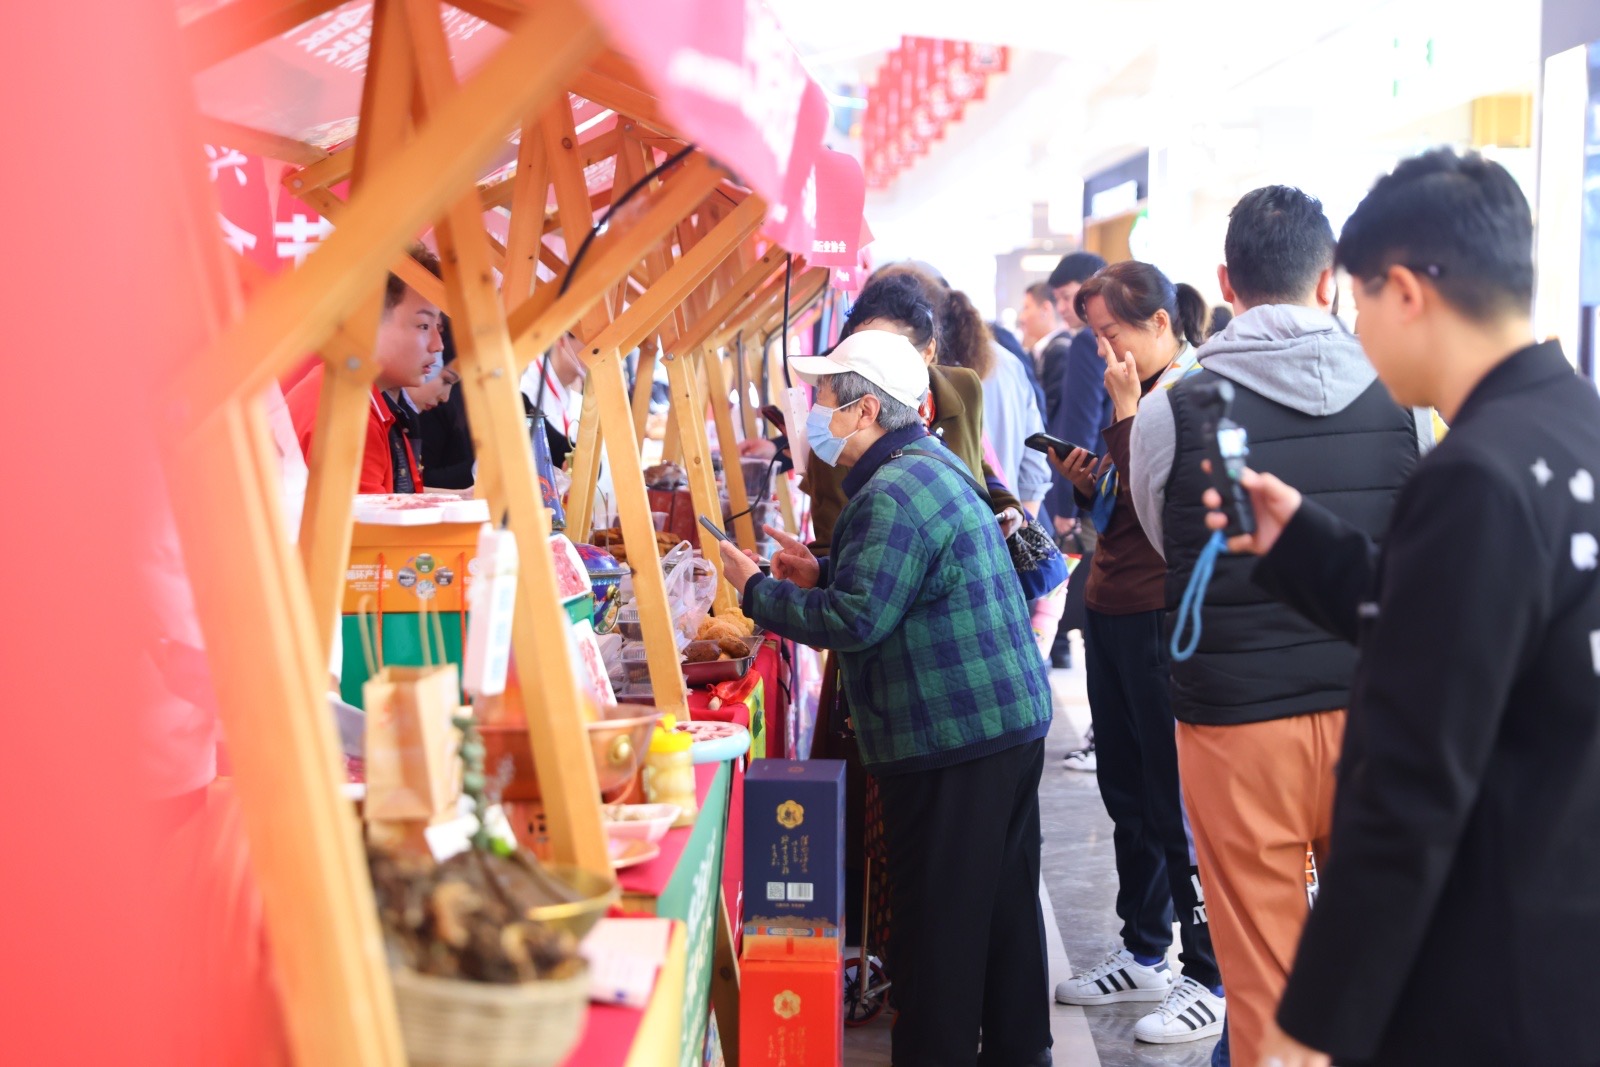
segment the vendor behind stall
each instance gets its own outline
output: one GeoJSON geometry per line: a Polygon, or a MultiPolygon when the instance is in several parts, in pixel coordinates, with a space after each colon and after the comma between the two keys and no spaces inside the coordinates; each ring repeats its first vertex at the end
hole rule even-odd
{"type": "MultiPolygon", "coordinates": [[[[372,389],[358,492],[366,494],[422,492],[423,484],[413,412],[401,394],[404,388],[421,386],[443,350],[441,334],[442,311],[391,272],[385,285],[383,309],[373,351],[380,370],[372,389]]],[[[325,369],[319,362],[285,397],[300,446],[309,462],[325,369]]],[[[438,278],[440,274],[439,260],[424,247],[416,244],[409,255],[438,278]]]]}
{"type": "Polygon", "coordinates": [[[475,450],[467,415],[464,390],[458,387],[460,382],[459,367],[455,365],[456,351],[447,315],[442,325],[442,364],[421,388],[405,390],[418,411],[422,438],[422,459],[427,490],[463,491],[471,489],[475,482],[475,450]]]}
{"type": "Polygon", "coordinates": [[[579,340],[569,330],[543,356],[532,362],[520,381],[527,412],[542,414],[549,439],[552,461],[557,468],[563,466],[576,445],[578,420],[582,410],[584,381],[587,374],[579,340]]]}
{"type": "Polygon", "coordinates": [[[929,390],[929,368],[913,344],[897,332],[855,331],[826,356],[794,359],[793,369],[816,380],[818,395],[805,431],[818,462],[850,467],[828,559],[821,562],[795,537],[767,528],[783,544],[768,579],[744,553],[722,545],[726,577],[743,592],[743,611],[770,632],[838,654],[864,767],[881,780],[893,921],[890,952],[899,1014],[892,1038],[895,1063],[973,1063],[982,1030],[982,1062],[1026,1067],[1050,1063],[1049,993],[1038,887],[1041,837],[1038,787],[1051,715],[1051,689],[1033,642],[1030,618],[1000,526],[961,461],[927,432],[917,411],[929,390]]]}

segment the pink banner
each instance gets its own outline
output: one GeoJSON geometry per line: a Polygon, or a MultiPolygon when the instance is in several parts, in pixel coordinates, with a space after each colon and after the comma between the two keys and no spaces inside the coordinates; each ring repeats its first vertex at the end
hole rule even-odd
{"type": "Polygon", "coordinates": [[[824,149],[816,162],[816,230],[808,260],[812,265],[830,267],[849,267],[856,263],[864,226],[865,180],[859,163],[848,154],[824,149]]]}
{"type": "Polygon", "coordinates": [[[801,252],[810,248],[817,228],[818,194],[814,169],[820,153],[826,152],[821,143],[829,120],[829,109],[825,94],[814,82],[807,82],[797,120],[795,142],[781,200],[771,203],[763,232],[787,250],[801,252]]]}
{"type": "Polygon", "coordinates": [[[588,0],[587,6],[600,19],[617,49],[637,64],[659,96],[662,109],[682,133],[737,173],[743,183],[772,204],[786,204],[792,213],[799,205],[788,200],[791,171],[809,174],[809,159],[796,157],[813,152],[821,140],[821,130],[809,144],[798,144],[806,100],[814,85],[776,19],[761,0],[588,0]]]}

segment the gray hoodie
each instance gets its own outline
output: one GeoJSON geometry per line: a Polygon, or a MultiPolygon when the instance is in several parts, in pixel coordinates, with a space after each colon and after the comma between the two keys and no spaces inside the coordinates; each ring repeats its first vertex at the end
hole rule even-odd
{"type": "MultiPolygon", "coordinates": [[[[1199,366],[1270,400],[1311,416],[1327,416],[1343,411],[1369,388],[1377,375],[1356,338],[1342,329],[1326,311],[1297,305],[1261,305],[1236,316],[1226,329],[1198,350],[1199,366]]],[[[1136,513],[1152,546],[1164,556],[1163,521],[1165,494],[1176,449],[1174,420],[1167,391],[1158,387],[1142,400],[1132,430],[1128,480],[1136,513]]],[[[1425,454],[1435,443],[1430,412],[1418,409],[1414,413],[1420,450],[1425,454]]]]}

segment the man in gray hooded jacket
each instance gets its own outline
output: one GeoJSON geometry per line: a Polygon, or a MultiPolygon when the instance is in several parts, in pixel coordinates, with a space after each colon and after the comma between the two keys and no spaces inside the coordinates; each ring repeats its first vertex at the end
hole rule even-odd
{"type": "MultiPolygon", "coordinates": [[[[1167,607],[1176,609],[1210,533],[1204,522],[1205,404],[1221,380],[1234,388],[1230,417],[1248,430],[1251,467],[1276,474],[1377,539],[1383,534],[1396,492],[1433,440],[1430,417],[1399,407],[1378,380],[1359,343],[1330,313],[1335,296],[1333,231],[1318,201],[1297,189],[1274,185],[1248,193],[1232,212],[1218,280],[1237,317],[1198,354],[1198,369],[1167,390],[1155,390],[1141,403],[1133,431],[1129,483],[1140,524],[1168,564],[1167,607]]],[[[1171,685],[1184,799],[1207,897],[1208,919],[1229,1002],[1228,1035],[1233,1061],[1252,1066],[1285,984],[1308,909],[1307,860],[1323,852],[1330,832],[1334,780],[1357,651],[1340,638],[1322,631],[1252,583],[1250,559],[1219,558],[1202,606],[1200,639],[1193,658],[1171,664],[1171,685]]]]}

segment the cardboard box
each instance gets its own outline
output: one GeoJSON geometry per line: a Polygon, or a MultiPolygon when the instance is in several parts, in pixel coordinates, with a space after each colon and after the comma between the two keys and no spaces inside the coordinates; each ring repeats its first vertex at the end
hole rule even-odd
{"type": "Polygon", "coordinates": [[[375,604],[381,591],[383,613],[417,613],[422,599],[432,600],[432,606],[442,614],[466,610],[466,593],[473,581],[472,564],[475,558],[480,524],[448,523],[411,527],[387,526],[355,523],[351,550],[345,576],[342,609],[345,614],[359,613],[363,599],[371,596],[375,604]]]}
{"type": "Polygon", "coordinates": [[[842,1062],[843,998],[842,959],[829,962],[745,960],[741,966],[740,1017],[740,1067],[838,1067],[842,1062]]]}
{"type": "Polygon", "coordinates": [[[839,927],[829,923],[813,923],[784,920],[752,919],[744,923],[742,959],[751,960],[783,961],[790,960],[832,961],[842,957],[842,941],[839,927]]]}
{"type": "Polygon", "coordinates": [[[845,771],[844,761],[826,760],[785,761],[765,759],[752,761],[745,775],[745,831],[744,878],[747,915],[766,919],[842,925],[844,905],[844,870],[842,852],[844,837],[845,771]]]}

